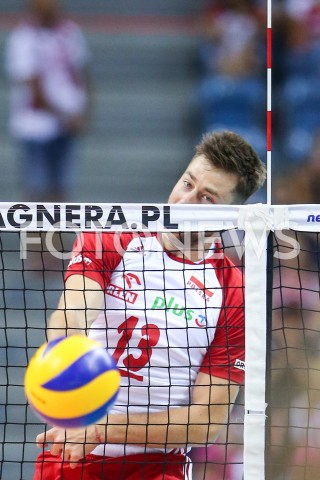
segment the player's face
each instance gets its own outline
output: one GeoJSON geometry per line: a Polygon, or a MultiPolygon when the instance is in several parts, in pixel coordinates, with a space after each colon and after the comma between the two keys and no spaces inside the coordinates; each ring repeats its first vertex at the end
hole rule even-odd
{"type": "Polygon", "coordinates": [[[237,185],[238,178],[236,174],[228,173],[211,165],[204,156],[198,156],[193,159],[184,173],[174,187],[168,199],[168,203],[179,204],[231,204],[235,202],[235,196],[234,192],[237,185]]]}

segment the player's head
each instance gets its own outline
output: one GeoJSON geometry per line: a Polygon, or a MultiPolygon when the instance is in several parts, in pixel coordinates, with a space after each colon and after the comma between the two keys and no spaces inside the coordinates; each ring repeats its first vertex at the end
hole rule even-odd
{"type": "Polygon", "coordinates": [[[264,184],[266,173],[266,167],[249,143],[236,133],[225,131],[223,132],[215,132],[204,135],[201,141],[195,148],[195,155],[186,170],[173,189],[169,197],[169,203],[207,203],[230,204],[243,203],[264,184]]]}

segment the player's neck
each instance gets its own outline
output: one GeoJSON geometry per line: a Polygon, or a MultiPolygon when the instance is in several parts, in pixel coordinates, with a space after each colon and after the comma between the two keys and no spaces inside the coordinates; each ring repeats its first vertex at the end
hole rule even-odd
{"type": "Polygon", "coordinates": [[[181,232],[179,233],[163,233],[161,236],[162,242],[165,249],[179,258],[183,258],[195,263],[204,260],[210,251],[212,247],[211,243],[209,248],[198,233],[200,232],[181,232]]]}

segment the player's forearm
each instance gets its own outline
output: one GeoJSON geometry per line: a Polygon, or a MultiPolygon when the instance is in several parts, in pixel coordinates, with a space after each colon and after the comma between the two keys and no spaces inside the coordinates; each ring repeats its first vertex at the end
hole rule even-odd
{"type": "Polygon", "coordinates": [[[84,334],[85,333],[79,321],[78,316],[76,311],[68,311],[56,310],[50,318],[47,330],[47,336],[49,341],[62,336],[70,335],[80,333],[84,334]]]}
{"type": "Polygon", "coordinates": [[[147,445],[149,447],[170,448],[179,447],[184,448],[188,445],[203,445],[209,442],[214,442],[222,427],[227,417],[226,408],[223,408],[223,415],[221,407],[217,406],[218,414],[213,416],[213,409],[206,406],[193,405],[189,407],[172,408],[166,411],[162,412],[147,414],[130,414],[129,417],[124,414],[108,416],[107,425],[97,425],[99,436],[103,442],[108,443],[147,445]]]}

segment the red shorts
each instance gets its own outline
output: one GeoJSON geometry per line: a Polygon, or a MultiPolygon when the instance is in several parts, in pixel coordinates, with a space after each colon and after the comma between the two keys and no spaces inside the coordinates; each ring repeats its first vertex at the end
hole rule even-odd
{"type": "Polygon", "coordinates": [[[62,462],[61,457],[57,456],[52,456],[50,452],[46,451],[38,456],[35,466],[35,473],[34,480],[139,480],[143,479],[148,480],[191,480],[191,462],[187,456],[180,454],[168,454],[154,453],[130,455],[123,457],[103,457],[90,454],[85,457],[84,461],[80,461],[78,466],[74,469],[71,469],[68,462],[62,462]]]}

